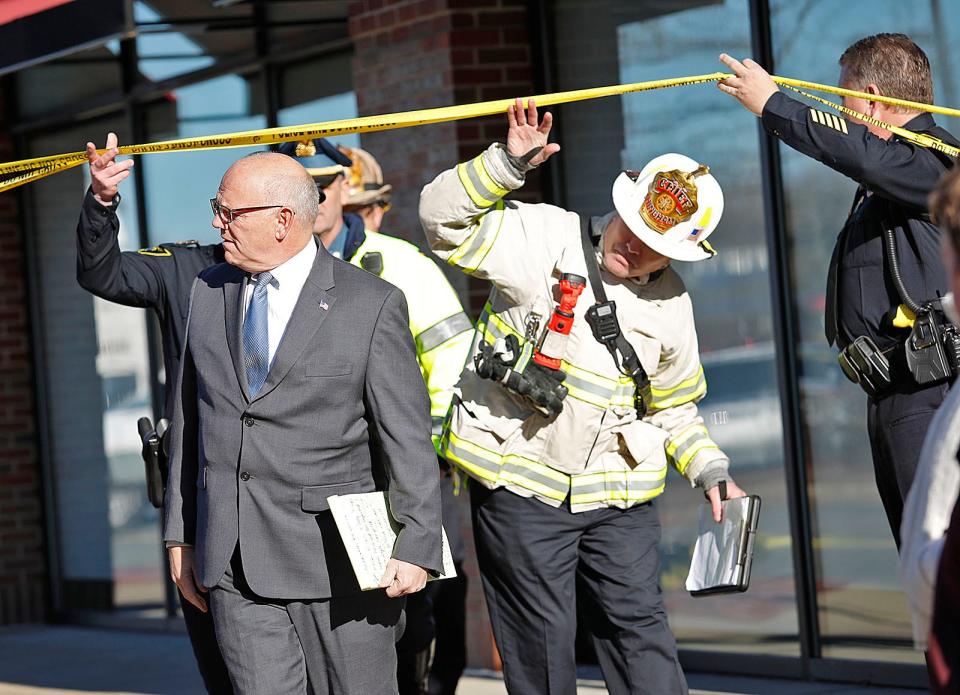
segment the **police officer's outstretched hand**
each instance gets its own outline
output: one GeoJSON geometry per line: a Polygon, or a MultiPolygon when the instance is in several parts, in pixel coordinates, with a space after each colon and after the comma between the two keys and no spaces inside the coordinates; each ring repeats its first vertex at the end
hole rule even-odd
{"type": "Polygon", "coordinates": [[[726,498],[721,496],[721,485],[716,485],[707,490],[706,494],[711,505],[712,515],[715,522],[720,523],[723,517],[722,514],[723,510],[721,502],[725,499],[731,499],[743,497],[748,494],[731,480],[725,483],[726,498]]]}
{"type": "Polygon", "coordinates": [[[748,110],[757,116],[761,116],[765,105],[770,97],[779,90],[776,84],[764,68],[751,59],[745,59],[742,63],[734,58],[726,54],[721,54],[718,59],[734,72],[734,76],[718,82],[718,89],[734,97],[748,110]]]}
{"type": "Polygon", "coordinates": [[[522,100],[517,98],[514,105],[509,106],[507,113],[509,128],[507,138],[507,153],[513,158],[522,162],[524,170],[538,166],[560,150],[560,145],[555,143],[548,144],[548,138],[552,125],[552,114],[546,111],[540,121],[534,99],[529,99],[527,109],[523,108],[522,100]]]}
{"type": "Polygon", "coordinates": [[[96,200],[104,206],[110,206],[117,194],[119,183],[130,175],[130,171],[134,165],[134,160],[128,159],[120,162],[116,162],[118,140],[116,134],[110,132],[107,137],[106,144],[106,151],[102,155],[98,154],[95,145],[91,142],[86,142],[86,152],[90,165],[90,170],[92,181],[92,191],[96,200]]]}

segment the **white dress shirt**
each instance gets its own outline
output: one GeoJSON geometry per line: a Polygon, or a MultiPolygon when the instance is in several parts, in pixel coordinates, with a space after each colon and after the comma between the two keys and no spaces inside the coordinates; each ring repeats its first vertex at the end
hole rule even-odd
{"type": "MultiPolygon", "coordinates": [[[[270,271],[276,282],[269,285],[267,290],[268,306],[268,326],[269,360],[271,365],[288,323],[315,260],[318,248],[312,237],[302,250],[279,266],[270,271]]],[[[252,297],[257,274],[251,276],[245,287],[243,319],[245,319],[252,297]]]]}

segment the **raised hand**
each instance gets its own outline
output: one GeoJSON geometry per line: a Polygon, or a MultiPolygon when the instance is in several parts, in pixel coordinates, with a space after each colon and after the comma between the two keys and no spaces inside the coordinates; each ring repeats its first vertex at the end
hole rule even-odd
{"type": "Polygon", "coordinates": [[[528,100],[528,109],[524,109],[521,99],[517,98],[514,105],[508,107],[507,115],[509,127],[507,138],[507,151],[511,156],[524,159],[531,168],[538,166],[560,150],[560,145],[555,143],[548,144],[548,138],[552,125],[552,116],[550,112],[545,112],[541,122],[538,118],[537,108],[533,99],[528,100]]]}
{"type": "Polygon", "coordinates": [[[718,82],[718,89],[734,97],[747,109],[755,115],[760,116],[767,101],[779,89],[765,69],[751,59],[745,59],[742,63],[727,54],[721,54],[718,59],[734,72],[734,76],[718,82]]]}
{"type": "Polygon", "coordinates": [[[118,142],[116,134],[111,132],[107,137],[105,154],[97,155],[96,146],[91,142],[86,142],[86,152],[90,165],[90,170],[92,181],[92,191],[95,198],[98,202],[105,206],[111,205],[117,193],[119,183],[130,175],[130,171],[135,164],[131,158],[120,162],[115,161],[118,154],[117,146],[118,142]]]}

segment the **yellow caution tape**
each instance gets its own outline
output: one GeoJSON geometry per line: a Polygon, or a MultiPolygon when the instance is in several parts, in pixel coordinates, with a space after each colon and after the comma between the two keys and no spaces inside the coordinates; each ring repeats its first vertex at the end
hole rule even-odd
{"type": "MultiPolygon", "coordinates": [[[[288,141],[403,128],[501,114],[515,102],[513,98],[492,101],[294,126],[255,130],[118,147],[119,154],[123,155],[260,146],[288,141]]],[[[540,107],[652,90],[714,82],[730,77],[730,73],[715,73],[522,97],[523,103],[532,98],[540,107]]],[[[84,151],[0,163],[0,175],[28,172],[0,182],[0,193],[60,171],[86,163],[88,158],[84,151]]],[[[870,94],[788,78],[771,76],[776,83],[796,89],[802,87],[844,96],[854,96],[917,110],[960,117],[960,110],[870,94]]],[[[924,146],[943,145],[937,149],[957,151],[935,139],[898,129],[912,136],[915,142],[924,137],[933,142],[924,146]]],[[[840,111],[844,108],[831,102],[807,95],[840,111]]],[[[876,121],[883,127],[895,132],[894,127],[876,121]]],[[[866,117],[851,111],[854,116],[864,121],[866,117]]],[[[104,153],[106,149],[98,149],[98,154],[104,153]]]]}
{"type": "Polygon", "coordinates": [[[950,145],[935,137],[925,133],[917,133],[904,128],[887,123],[883,121],[809,93],[789,85],[784,86],[810,99],[830,107],[855,119],[878,126],[920,146],[941,151],[955,158],[960,156],[960,148],[950,145]]]}

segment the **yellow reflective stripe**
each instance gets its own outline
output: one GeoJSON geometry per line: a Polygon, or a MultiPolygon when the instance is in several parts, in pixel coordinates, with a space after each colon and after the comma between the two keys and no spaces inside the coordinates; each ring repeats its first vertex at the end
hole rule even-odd
{"type": "Polygon", "coordinates": [[[481,208],[488,208],[499,200],[510,191],[498,185],[491,177],[485,167],[483,154],[468,162],[459,164],[457,168],[458,176],[473,203],[481,208]]]}
{"type": "Polygon", "coordinates": [[[515,454],[502,455],[459,437],[448,429],[441,444],[443,455],[468,473],[494,484],[512,484],[547,498],[562,501],[566,498],[570,485],[570,478],[566,475],[537,462],[515,454]]]}
{"type": "Polygon", "coordinates": [[[472,202],[479,208],[488,208],[496,201],[485,198],[478,190],[471,175],[471,163],[467,162],[458,164],[456,169],[459,178],[472,202]]]}
{"type": "Polygon", "coordinates": [[[509,193],[509,189],[502,187],[494,181],[488,172],[485,165],[485,158],[482,153],[481,155],[473,159],[471,163],[473,171],[480,185],[484,190],[484,195],[493,196],[493,200],[498,200],[509,193]]]}
{"type": "Polygon", "coordinates": [[[492,307],[488,301],[485,305],[478,324],[483,324],[483,330],[485,339],[491,344],[495,343],[497,339],[504,338],[508,335],[514,335],[522,340],[523,335],[501,319],[498,315],[493,312],[492,307]]]}
{"type": "Polygon", "coordinates": [[[698,424],[684,429],[680,434],[672,438],[666,448],[666,453],[681,474],[685,473],[686,469],[697,454],[706,449],[719,449],[716,443],[711,439],[705,426],[698,424]]]}
{"type": "Polygon", "coordinates": [[[447,263],[461,268],[464,272],[473,273],[478,269],[498,237],[504,221],[504,204],[502,200],[496,202],[495,208],[482,215],[474,225],[476,228],[460,246],[456,252],[449,257],[447,263]]]}
{"type": "Polygon", "coordinates": [[[593,503],[621,501],[628,502],[646,501],[661,494],[664,490],[667,471],[666,467],[655,471],[610,471],[571,476],[571,506],[593,503]]]}
{"type": "Polygon", "coordinates": [[[696,374],[670,388],[656,388],[651,385],[644,390],[644,399],[651,410],[661,410],[701,399],[707,393],[707,386],[702,366],[700,366],[696,374]]]}
{"type": "Polygon", "coordinates": [[[473,326],[466,314],[461,311],[438,322],[415,336],[415,341],[418,355],[428,352],[443,344],[452,338],[468,330],[472,330],[473,326]]]}

